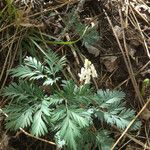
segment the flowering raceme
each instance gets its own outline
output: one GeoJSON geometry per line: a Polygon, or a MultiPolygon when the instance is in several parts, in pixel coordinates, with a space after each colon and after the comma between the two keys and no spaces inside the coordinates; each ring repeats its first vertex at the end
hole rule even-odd
{"type": "Polygon", "coordinates": [[[94,66],[91,62],[91,60],[90,62],[87,58],[86,60],[85,58],[84,67],[81,68],[81,73],[78,74],[80,78],[80,81],[83,82],[83,80],[85,84],[86,84],[90,83],[91,77],[97,77],[97,73],[94,66]]]}

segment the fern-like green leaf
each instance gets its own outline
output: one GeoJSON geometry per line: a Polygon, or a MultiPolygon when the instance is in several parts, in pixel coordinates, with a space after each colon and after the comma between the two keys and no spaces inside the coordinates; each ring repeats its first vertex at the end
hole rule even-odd
{"type": "Polygon", "coordinates": [[[101,130],[97,132],[96,137],[96,144],[99,150],[110,150],[114,142],[113,138],[110,137],[110,133],[106,130],[101,130]]]}
{"type": "Polygon", "coordinates": [[[66,60],[64,56],[61,58],[59,58],[59,57],[56,53],[52,52],[51,53],[49,52],[46,56],[45,61],[49,67],[45,66],[39,61],[35,58],[30,57],[26,57],[24,61],[24,65],[22,65],[16,68],[10,70],[10,74],[14,77],[18,77],[22,79],[36,80],[43,79],[43,85],[53,85],[53,83],[57,83],[55,82],[61,78],[59,77],[55,77],[55,75],[58,71],[62,70],[62,69],[66,62],[66,60]]]}
{"type": "Polygon", "coordinates": [[[37,60],[35,59],[37,58],[27,57],[26,57],[24,61],[24,65],[22,65],[16,68],[10,70],[10,74],[11,73],[13,77],[18,77],[23,79],[27,78],[31,80],[37,80],[45,77],[44,73],[43,75],[44,70],[44,66],[42,66],[42,64],[37,60]]]}
{"type": "MultiPolygon", "coordinates": [[[[82,42],[85,47],[89,47],[87,46],[91,45],[95,44],[98,39],[99,39],[99,35],[97,30],[96,27],[96,26],[92,27],[89,27],[86,31],[84,35],[82,40],[84,41],[82,42]]],[[[77,33],[78,33],[81,37],[83,33],[86,27],[87,26],[77,21],[77,19],[76,19],[73,25],[74,25],[76,32],[77,33]]]]}
{"type": "MultiPolygon", "coordinates": [[[[112,92],[108,90],[104,91],[100,90],[97,92],[97,96],[96,94],[95,99],[98,105],[97,107],[96,114],[101,121],[105,121],[107,123],[111,125],[115,125],[119,128],[121,129],[125,129],[133,118],[134,118],[135,114],[135,112],[134,111],[130,109],[126,109],[125,107],[125,103],[123,102],[122,101],[125,95],[123,92],[117,91],[112,91],[112,92]]],[[[134,124],[134,129],[136,129],[140,127],[139,121],[134,124]]]]}
{"type": "Polygon", "coordinates": [[[48,131],[47,127],[42,117],[43,117],[43,114],[41,110],[40,110],[38,111],[37,111],[33,117],[33,123],[31,129],[31,133],[36,136],[40,136],[45,135],[48,131]]]}
{"type": "Polygon", "coordinates": [[[55,77],[55,74],[61,70],[62,70],[62,69],[66,63],[66,59],[65,56],[64,56],[60,58],[56,53],[49,50],[49,51],[46,56],[47,56],[45,59],[45,60],[49,67],[46,67],[46,70],[47,74],[53,74],[55,77]]]}
{"type": "Polygon", "coordinates": [[[61,126],[61,124],[59,124],[61,121],[62,123],[62,121],[66,116],[66,107],[63,105],[60,106],[53,111],[53,114],[51,120],[53,124],[55,124],[54,130],[59,130],[61,126]]]}
{"type": "Polygon", "coordinates": [[[88,111],[86,111],[83,109],[74,109],[74,108],[67,110],[61,108],[61,113],[60,113],[57,108],[57,115],[55,114],[53,119],[52,120],[57,122],[57,126],[56,127],[60,135],[60,139],[64,140],[67,145],[69,148],[70,149],[76,150],[77,148],[77,140],[81,134],[82,129],[89,126],[92,122],[91,115],[88,111]],[[67,114],[64,113],[66,112],[67,114]]]}
{"type": "Polygon", "coordinates": [[[80,135],[80,131],[76,124],[67,116],[63,121],[62,124],[60,131],[60,135],[61,139],[65,139],[64,140],[69,148],[71,149],[69,150],[77,150],[76,147],[77,149],[77,145],[76,141],[78,137],[79,139],[80,135]]]}
{"type": "Polygon", "coordinates": [[[111,91],[107,89],[106,91],[100,90],[97,91],[97,93],[94,98],[98,104],[99,105],[103,108],[105,108],[109,106],[113,106],[111,105],[115,103],[120,103],[120,101],[122,101],[124,99],[125,95],[123,92],[119,91],[111,91]]]}
{"type": "Polygon", "coordinates": [[[22,85],[25,83],[21,82],[20,83],[20,84],[13,83],[7,87],[4,88],[3,92],[3,96],[6,96],[10,99],[17,98],[19,99],[17,100],[22,99],[20,100],[28,98],[29,94],[27,94],[24,88],[26,86],[22,85]]]}
{"type": "Polygon", "coordinates": [[[33,69],[35,69],[39,71],[39,72],[43,72],[44,68],[44,67],[40,61],[39,61],[35,58],[30,56],[30,57],[27,56],[24,60],[25,65],[31,67],[33,69]]]}
{"type": "Polygon", "coordinates": [[[72,80],[70,81],[63,81],[62,87],[63,85],[63,90],[57,91],[58,97],[60,97],[60,99],[64,99],[68,101],[68,104],[79,104],[83,105],[82,104],[86,106],[90,104],[88,103],[90,103],[93,96],[92,91],[92,89],[88,86],[90,85],[85,85],[78,87],[72,80]]]}
{"type": "Polygon", "coordinates": [[[59,105],[65,100],[61,98],[56,94],[54,94],[48,97],[43,98],[48,101],[50,102],[48,103],[52,106],[54,106],[59,105]]]}
{"type": "Polygon", "coordinates": [[[43,86],[52,85],[57,82],[60,78],[61,77],[57,77],[54,79],[48,77],[43,83],[43,86]]]}
{"type": "Polygon", "coordinates": [[[24,112],[20,115],[22,116],[20,116],[15,120],[16,124],[15,129],[19,129],[20,127],[24,128],[30,126],[32,122],[33,119],[32,118],[33,111],[32,108],[30,108],[24,111],[21,112],[24,112]]]}
{"type": "Polygon", "coordinates": [[[36,108],[37,109],[33,117],[33,123],[31,129],[31,133],[36,136],[40,136],[45,135],[48,131],[47,126],[48,122],[47,117],[51,117],[52,113],[51,115],[51,109],[49,108],[50,104],[49,101],[45,100],[42,100],[41,104],[37,105],[36,108]]]}
{"type": "MultiPolygon", "coordinates": [[[[122,111],[118,111],[115,109],[111,110],[110,108],[108,112],[104,112],[104,119],[107,123],[111,125],[115,125],[119,128],[121,129],[125,129],[129,124],[132,119],[133,119],[135,115],[135,111],[132,111],[134,110],[123,108],[125,109],[120,110],[122,111]]],[[[136,129],[140,128],[140,124],[141,125],[139,121],[138,121],[134,123],[132,127],[132,129],[136,129]]]]}
{"type": "Polygon", "coordinates": [[[26,81],[20,80],[18,84],[14,83],[13,83],[7,87],[5,89],[4,87],[3,94],[3,95],[8,97],[9,99],[13,99],[18,101],[21,100],[27,100],[28,98],[28,102],[30,102],[29,99],[32,99],[33,102],[33,100],[42,99],[43,97],[43,92],[37,85],[29,83],[26,81]]]}
{"type": "Polygon", "coordinates": [[[70,118],[80,127],[78,128],[83,128],[89,126],[89,125],[91,122],[92,121],[90,112],[80,109],[74,109],[76,110],[71,110],[69,111],[70,115],[70,118]]]}
{"type": "Polygon", "coordinates": [[[50,116],[51,116],[51,111],[49,107],[50,106],[50,102],[45,99],[43,100],[42,101],[42,102],[40,106],[40,110],[45,114],[43,115],[50,116]]]}
{"type": "Polygon", "coordinates": [[[109,132],[108,131],[103,129],[97,130],[92,130],[92,127],[94,126],[89,127],[91,128],[86,128],[81,131],[82,137],[83,138],[78,139],[78,148],[76,149],[81,150],[85,150],[89,149],[94,150],[96,149],[101,150],[110,150],[112,146],[114,141],[112,137],[111,137],[109,132]]]}
{"type": "Polygon", "coordinates": [[[21,126],[22,128],[30,126],[32,122],[32,117],[33,111],[32,107],[31,107],[28,105],[22,105],[10,104],[12,105],[7,105],[4,110],[4,112],[8,114],[8,117],[6,117],[6,128],[12,130],[16,130],[20,128],[21,126]]]}

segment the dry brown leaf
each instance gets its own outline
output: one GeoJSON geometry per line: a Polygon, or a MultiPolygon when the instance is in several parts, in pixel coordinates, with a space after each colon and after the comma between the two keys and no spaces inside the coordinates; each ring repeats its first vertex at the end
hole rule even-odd
{"type": "Polygon", "coordinates": [[[127,44],[128,50],[128,52],[132,59],[135,60],[135,55],[136,51],[132,46],[128,45],[127,44]]]}
{"type": "Polygon", "coordinates": [[[138,47],[140,44],[141,46],[141,44],[138,39],[138,37],[136,38],[135,34],[133,37],[135,36],[135,38],[131,39],[130,38],[130,43],[129,44],[135,47],[138,47]]]}
{"type": "Polygon", "coordinates": [[[99,49],[93,46],[88,44],[88,46],[86,43],[86,47],[89,53],[94,55],[96,58],[100,53],[99,49]]]}
{"type": "Polygon", "coordinates": [[[118,38],[121,39],[123,38],[123,32],[122,28],[116,25],[114,28],[115,33],[116,33],[118,38]]]}
{"type": "Polygon", "coordinates": [[[146,121],[150,119],[150,113],[149,109],[146,109],[141,113],[140,118],[146,121]]]}
{"type": "Polygon", "coordinates": [[[117,67],[118,69],[118,64],[117,57],[115,56],[108,56],[104,58],[103,57],[103,62],[107,70],[107,71],[111,72],[115,70],[117,67]]]}

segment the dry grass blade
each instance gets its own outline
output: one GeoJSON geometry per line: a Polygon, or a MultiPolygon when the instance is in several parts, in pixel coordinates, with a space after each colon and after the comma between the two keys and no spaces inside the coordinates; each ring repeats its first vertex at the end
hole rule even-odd
{"type": "MultiPolygon", "coordinates": [[[[135,121],[145,109],[148,105],[150,101],[150,97],[145,104],[135,117],[129,124],[128,126],[117,140],[113,146],[112,146],[111,150],[115,150],[114,149],[119,142],[122,138],[127,132],[132,125],[135,121]]],[[[147,149],[150,149],[149,147],[145,146],[147,149]]]]}
{"type": "MultiPolygon", "coordinates": [[[[150,38],[147,34],[147,39],[146,39],[144,34],[143,31],[142,31],[137,18],[135,12],[134,14],[135,10],[137,12],[132,5],[131,3],[130,7],[133,17],[135,24],[136,25],[134,25],[136,29],[138,29],[139,32],[141,36],[141,40],[143,41],[143,44],[145,48],[145,50],[149,59],[150,59],[150,53],[148,49],[148,46],[146,40],[150,38]]],[[[144,21],[145,19],[147,24],[148,22],[148,27],[150,25],[148,21],[147,23],[147,21],[144,17],[144,21]]],[[[140,14],[140,12],[137,13],[140,14]]]]}
{"type": "MultiPolygon", "coordinates": [[[[126,45],[125,36],[125,34],[123,38],[124,42],[124,49],[120,42],[118,36],[115,31],[111,21],[107,14],[105,10],[104,11],[104,12],[112,29],[112,30],[117,41],[119,47],[122,53],[125,63],[131,79],[133,85],[137,95],[139,99],[140,104],[143,105],[144,102],[142,97],[140,93],[140,91],[137,84],[134,74],[130,60],[127,48],[126,45]]],[[[122,28],[124,27],[123,24],[123,22],[122,17],[120,16],[121,22],[122,28]]],[[[120,14],[121,15],[120,9],[119,10],[120,14]]]]}
{"type": "Polygon", "coordinates": [[[68,1],[67,1],[61,4],[55,6],[51,6],[51,7],[44,10],[40,12],[33,14],[30,15],[29,18],[32,17],[34,17],[47,12],[58,9],[66,5],[74,4],[80,2],[77,0],[70,0],[68,1]]]}
{"type": "MultiPolygon", "coordinates": [[[[137,73],[135,73],[135,77],[136,76],[146,68],[150,63],[150,61],[148,61],[142,68],[141,67],[137,73]]],[[[130,77],[128,78],[122,82],[117,86],[114,88],[117,89],[130,80],[130,77]]]]}

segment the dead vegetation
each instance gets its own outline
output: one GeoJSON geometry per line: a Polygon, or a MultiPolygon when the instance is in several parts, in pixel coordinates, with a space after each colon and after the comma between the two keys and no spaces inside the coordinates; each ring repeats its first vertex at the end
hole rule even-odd
{"type": "MultiPolygon", "coordinates": [[[[1,89],[13,80],[9,76],[8,70],[15,66],[22,63],[22,59],[27,55],[38,57],[42,60],[42,57],[37,47],[33,44],[32,39],[38,42],[44,42],[40,45],[44,48],[50,48],[62,55],[66,55],[68,61],[66,70],[63,71],[65,79],[73,78],[76,83],[79,83],[78,73],[84,62],[84,59],[87,58],[94,64],[98,73],[98,78],[93,80],[92,84],[98,89],[100,88],[107,89],[121,89],[127,94],[127,104],[137,111],[137,116],[133,119],[124,131],[119,130],[114,127],[113,131],[115,135],[115,142],[111,149],[112,150],[117,146],[119,150],[135,150],[150,149],[150,2],[147,0],[92,0],[58,0],[41,2],[41,1],[24,0],[20,1],[4,0],[0,2],[0,54],[0,73],[1,89]],[[142,125],[138,132],[134,134],[128,132],[128,130],[135,120],[136,118],[140,118],[142,125]]],[[[21,149],[19,142],[24,143],[25,149],[42,149],[47,149],[56,144],[47,139],[47,137],[39,138],[33,136],[22,128],[20,130],[16,135],[7,131],[5,131],[3,118],[8,114],[3,114],[0,119],[1,127],[0,131],[1,135],[0,140],[0,149],[13,149],[14,145],[16,149],[21,149]]],[[[0,104],[1,108],[7,103],[7,99],[1,98],[0,104]]]]}

